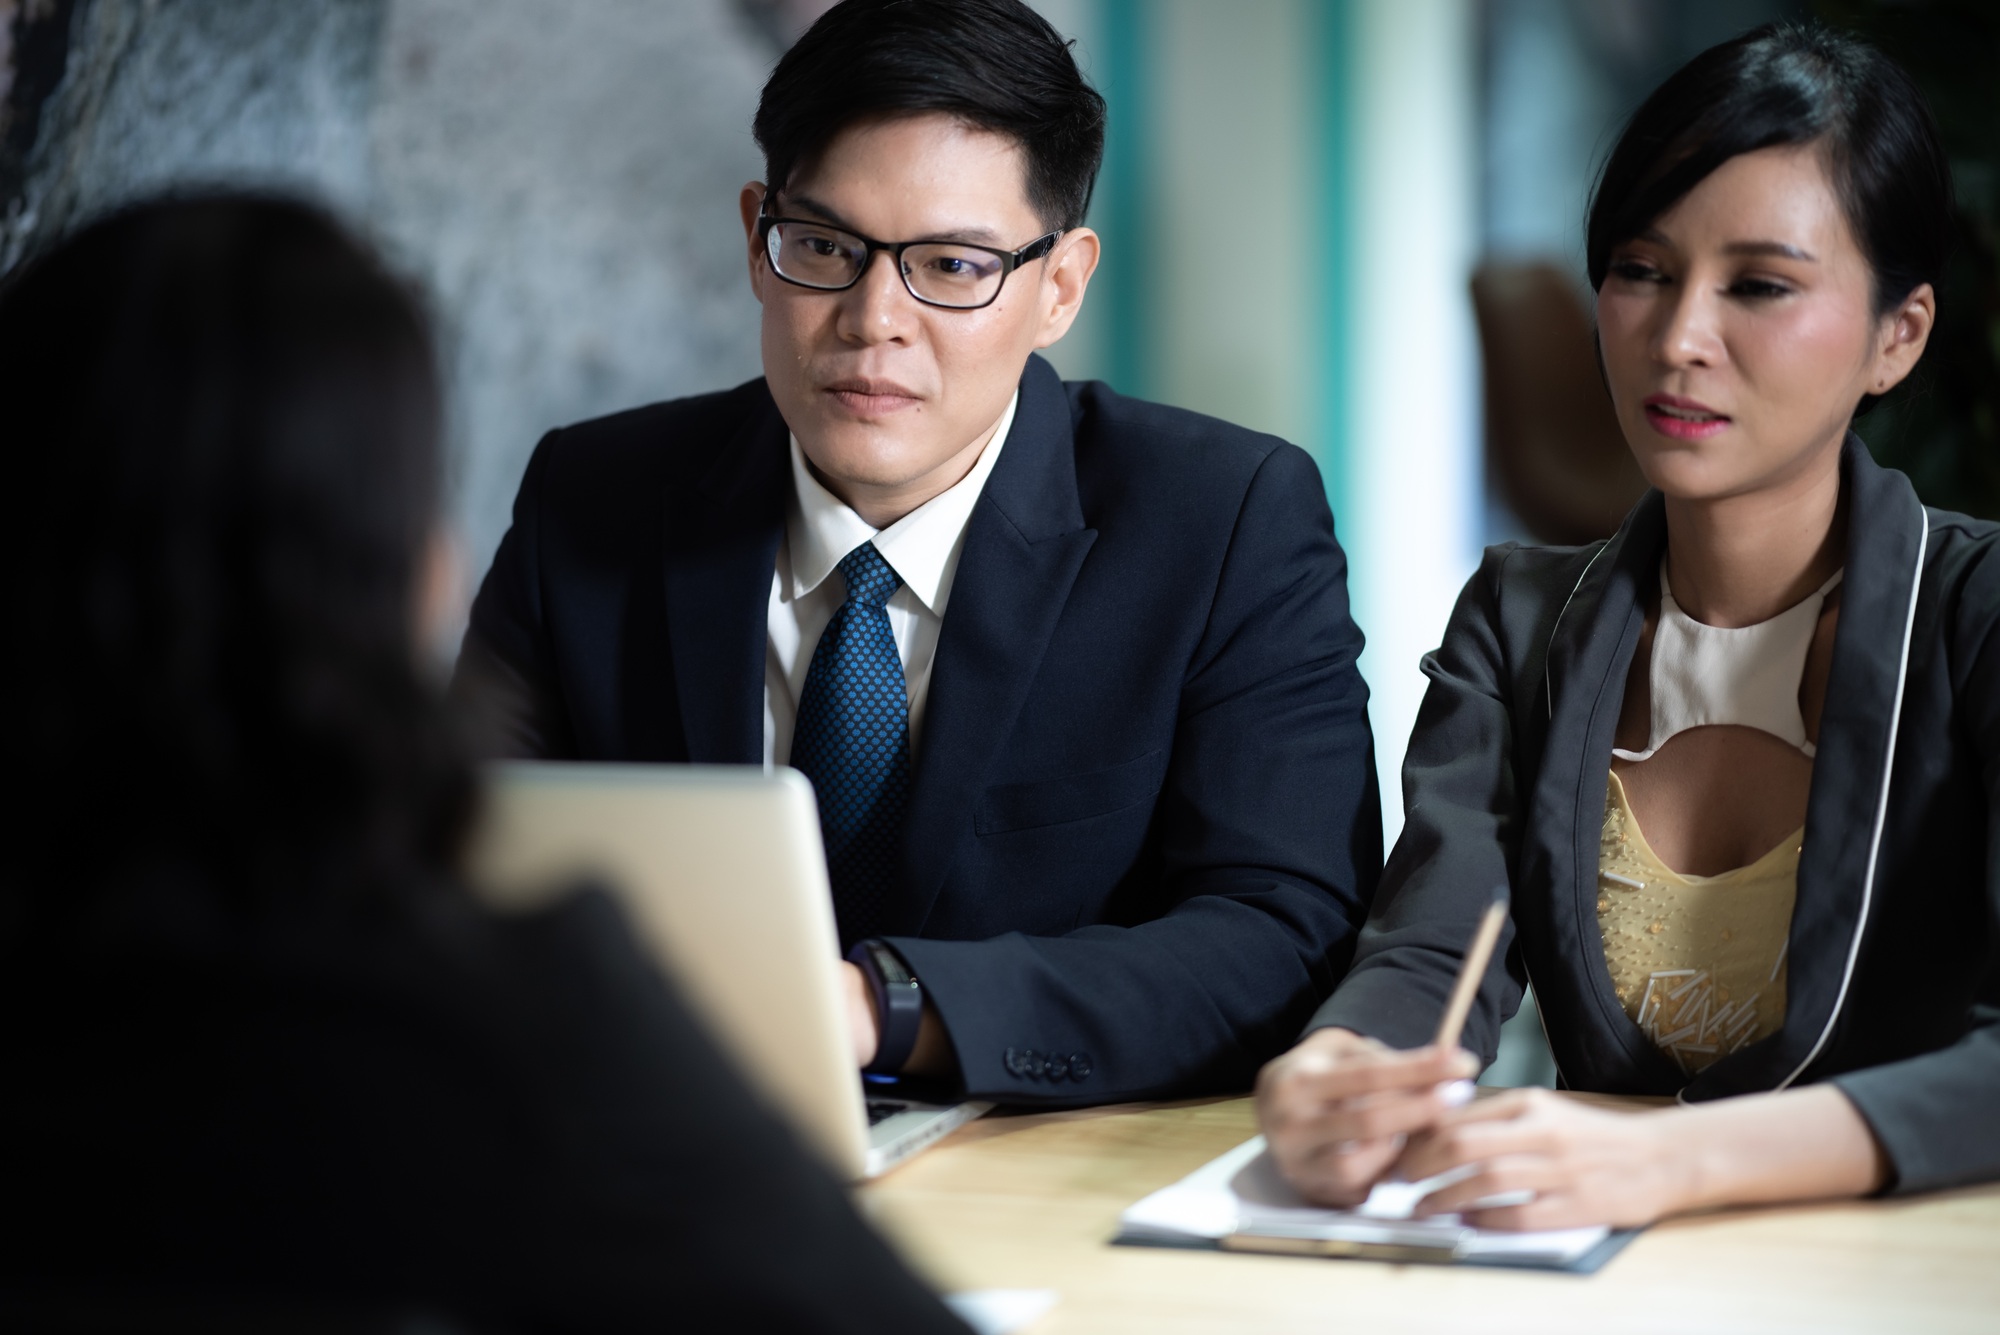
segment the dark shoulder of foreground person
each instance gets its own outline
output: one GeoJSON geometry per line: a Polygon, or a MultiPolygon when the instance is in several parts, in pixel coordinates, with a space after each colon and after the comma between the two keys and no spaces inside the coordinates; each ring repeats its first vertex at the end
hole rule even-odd
{"type": "Polygon", "coordinates": [[[552,1246],[568,1240],[584,1291],[599,1299],[623,1291],[621,1319],[684,1318],[699,1312],[742,1328],[833,1332],[894,1330],[962,1332],[963,1328],[861,1220],[843,1188],[750,1088],[637,943],[623,915],[604,892],[587,889],[527,921],[497,920],[527,985],[520,1025],[546,1022],[534,1057],[549,1062],[546,1106],[557,1149],[547,1193],[576,1211],[567,1229],[548,1231],[552,1246]]]}
{"type": "Polygon", "coordinates": [[[158,1293],[293,1309],[437,1312],[474,1330],[770,1329],[779,1331],[964,1330],[859,1219],[841,1188],[746,1087],[639,947],[609,896],[586,890],[533,913],[496,917],[450,892],[389,907],[272,912],[263,922],[213,910],[212,893],[153,896],[138,927],[53,943],[0,980],[0,1032],[22,1082],[1,1110],[0,1291],[158,1293]]]}

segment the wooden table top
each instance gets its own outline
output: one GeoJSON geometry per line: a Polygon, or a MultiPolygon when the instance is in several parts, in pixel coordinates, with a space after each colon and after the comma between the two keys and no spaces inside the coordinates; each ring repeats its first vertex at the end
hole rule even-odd
{"type": "Polygon", "coordinates": [[[1250,1100],[1234,1098],[981,1118],[859,1192],[862,1208],[937,1286],[947,1291],[995,1288],[1054,1289],[1058,1306],[1030,1328],[1032,1335],[1116,1332],[1310,1331],[1419,1332],[1569,1332],[1687,1335],[1690,1330],[2000,1332],[2000,1185],[1912,1199],[1727,1212],[1666,1222],[1645,1232],[1594,1276],[1109,1246],[1121,1210],[1256,1133],[1250,1100]]]}

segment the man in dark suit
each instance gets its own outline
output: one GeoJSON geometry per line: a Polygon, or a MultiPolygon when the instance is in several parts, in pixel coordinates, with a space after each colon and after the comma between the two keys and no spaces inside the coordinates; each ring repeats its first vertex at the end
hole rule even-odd
{"type": "MultiPolygon", "coordinates": [[[[1247,1086],[1261,1062],[1286,1047],[1340,973],[1380,869],[1379,805],[1343,559],[1312,461],[1283,441],[1059,378],[1033,351],[1059,340],[1081,307],[1100,241],[1082,222],[1101,153],[1105,109],[1054,30],[1018,0],[848,0],[825,15],[777,65],[755,119],[771,185],[746,185],[740,200],[753,290],[762,304],[765,377],[727,392],[652,406],[549,433],[529,464],[508,533],[474,605],[460,685],[496,696],[512,754],[596,760],[797,765],[819,792],[860,1064],[875,1070],[956,1075],[970,1094],[1024,1103],[1100,1102],[1247,1086]]],[[[1218,255],[1187,256],[1149,277],[1165,284],[1180,263],[1282,263],[1273,243],[1246,236],[1218,255]]]]}

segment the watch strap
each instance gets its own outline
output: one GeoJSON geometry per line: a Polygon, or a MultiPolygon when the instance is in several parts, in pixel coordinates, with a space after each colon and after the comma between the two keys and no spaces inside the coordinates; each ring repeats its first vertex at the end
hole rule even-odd
{"type": "Polygon", "coordinates": [[[847,958],[860,969],[871,990],[878,1018],[879,1036],[875,1058],[865,1069],[873,1074],[893,1074],[899,1072],[914,1050],[921,1026],[923,1003],[922,987],[904,961],[888,944],[872,937],[855,944],[847,958]]]}

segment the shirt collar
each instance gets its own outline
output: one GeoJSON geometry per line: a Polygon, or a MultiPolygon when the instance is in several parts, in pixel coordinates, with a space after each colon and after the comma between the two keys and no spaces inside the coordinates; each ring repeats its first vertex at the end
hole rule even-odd
{"type": "Polygon", "coordinates": [[[1019,402],[1018,389],[1010,400],[992,436],[968,474],[957,483],[884,530],[873,529],[854,510],[827,490],[811,473],[795,435],[790,438],[793,504],[788,507],[787,527],[793,600],[811,594],[855,547],[870,540],[918,600],[935,616],[943,617],[964,533],[972,512],[1010,432],[1019,402]]]}

